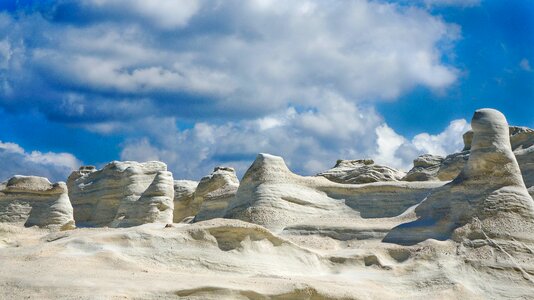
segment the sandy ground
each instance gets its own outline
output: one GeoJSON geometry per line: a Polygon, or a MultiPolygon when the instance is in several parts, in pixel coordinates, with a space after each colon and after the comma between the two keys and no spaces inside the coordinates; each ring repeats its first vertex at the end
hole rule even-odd
{"type": "Polygon", "coordinates": [[[0,299],[258,299],[532,299],[534,292],[534,267],[532,247],[523,244],[505,248],[516,251],[506,253],[491,245],[471,247],[449,241],[442,242],[430,240],[414,246],[406,247],[380,242],[381,230],[398,224],[399,219],[384,219],[371,222],[336,222],[335,226],[328,224],[303,225],[299,230],[289,230],[275,234],[259,226],[235,220],[216,219],[189,225],[177,224],[165,229],[164,224],[149,224],[137,227],[116,229],[102,228],[85,228],[59,232],[0,224],[0,299]],[[322,230],[308,230],[314,227],[322,230]]]}

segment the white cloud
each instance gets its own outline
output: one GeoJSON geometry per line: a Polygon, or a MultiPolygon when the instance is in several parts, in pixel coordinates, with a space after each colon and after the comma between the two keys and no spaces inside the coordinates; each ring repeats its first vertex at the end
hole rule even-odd
{"type": "Polygon", "coordinates": [[[2,167],[0,170],[0,180],[5,180],[15,175],[33,175],[46,177],[53,181],[65,181],[70,172],[78,168],[82,163],[76,157],[69,153],[60,153],[50,152],[44,153],[37,151],[27,152],[16,143],[0,142],[0,160],[2,163],[2,167]]]}
{"type": "MultiPolygon", "coordinates": [[[[121,134],[126,137],[121,155],[123,159],[147,160],[158,159],[165,161],[178,176],[197,178],[208,173],[215,164],[230,164],[243,171],[258,152],[268,152],[284,156],[294,171],[309,174],[328,168],[339,158],[357,158],[377,156],[379,161],[401,167],[406,166],[408,154],[422,151],[422,140],[417,146],[393,131],[373,108],[375,101],[391,101],[417,86],[441,91],[456,81],[458,70],[440,60],[460,34],[458,28],[420,8],[377,1],[353,0],[314,1],[308,0],[280,1],[259,0],[251,1],[92,0],[74,1],[66,0],[49,7],[45,4],[15,18],[0,16],[0,33],[4,33],[14,54],[7,69],[0,69],[0,77],[8,88],[0,89],[0,105],[37,110],[52,119],[71,123],[101,134],[121,134]],[[182,121],[192,124],[192,128],[179,130],[176,124],[182,121]],[[407,150],[400,157],[400,148],[407,150]]],[[[67,157],[35,153],[32,163],[43,164],[53,160],[65,166],[74,163],[67,157]]]]}
{"type": "Polygon", "coordinates": [[[532,66],[531,68],[530,63],[528,59],[524,58],[520,61],[519,65],[522,70],[529,72],[533,71],[532,70],[532,66]]]}
{"type": "Polygon", "coordinates": [[[129,14],[135,18],[144,18],[154,25],[165,29],[169,29],[184,26],[199,8],[199,1],[195,0],[182,0],[178,1],[172,0],[152,0],[148,1],[144,0],[85,0],[81,2],[86,6],[86,9],[93,9],[103,13],[108,14],[114,17],[120,17],[125,14],[129,14]]]}
{"type": "Polygon", "coordinates": [[[422,133],[417,135],[412,139],[412,143],[417,150],[427,153],[444,156],[462,149],[464,145],[463,142],[462,135],[471,128],[469,123],[464,119],[459,119],[450,122],[449,126],[442,132],[436,135],[431,135],[427,133],[422,133]]]}
{"type": "Polygon", "coordinates": [[[374,160],[378,163],[398,168],[406,168],[407,162],[401,158],[397,157],[396,153],[400,146],[408,142],[403,136],[398,134],[391,128],[386,124],[382,124],[375,129],[377,137],[377,146],[376,155],[373,156],[374,160]]]}
{"type": "Polygon", "coordinates": [[[424,133],[417,135],[411,140],[398,134],[384,122],[380,116],[372,109],[362,109],[336,95],[329,95],[319,110],[307,110],[297,111],[291,107],[281,114],[272,115],[251,121],[229,122],[217,125],[208,123],[198,123],[192,128],[180,131],[169,125],[175,122],[172,118],[156,122],[152,120],[144,120],[145,127],[153,133],[142,133],[143,138],[131,139],[125,143],[121,155],[121,159],[143,161],[157,159],[166,162],[177,178],[199,179],[210,172],[214,166],[225,165],[235,167],[241,176],[258,153],[265,152],[283,156],[291,169],[298,173],[310,175],[332,167],[337,159],[351,159],[372,158],[379,163],[406,170],[411,168],[413,159],[424,152],[443,155],[462,149],[462,134],[470,128],[464,119],[452,121],[444,131],[435,135],[424,133]]]}
{"type": "Polygon", "coordinates": [[[197,179],[210,172],[215,165],[228,165],[236,167],[241,175],[259,152],[265,152],[282,155],[295,171],[306,174],[312,174],[330,167],[340,158],[350,158],[362,155],[367,157],[374,150],[376,137],[373,129],[381,124],[382,120],[373,109],[362,109],[336,95],[329,95],[319,109],[297,111],[293,106],[280,113],[250,121],[228,122],[217,125],[209,123],[196,123],[194,127],[181,131],[166,125],[175,123],[172,118],[155,122],[151,120],[142,121],[145,129],[154,131],[141,133],[145,138],[132,139],[126,142],[121,155],[121,159],[149,160],[158,159],[165,161],[178,176],[197,179]]]}
{"type": "Polygon", "coordinates": [[[458,119],[450,122],[448,126],[440,133],[434,135],[427,133],[421,133],[416,135],[410,140],[398,134],[392,129],[385,124],[376,128],[378,138],[377,141],[378,146],[376,154],[374,156],[376,161],[387,165],[406,170],[411,169],[413,159],[422,154],[431,154],[443,156],[460,151],[463,147],[463,134],[471,129],[470,124],[464,119],[458,119]]]}
{"type": "MultiPolygon", "coordinates": [[[[6,74],[15,93],[4,101],[17,99],[18,105],[35,105],[31,92],[38,83],[40,100],[37,107],[46,114],[56,117],[71,117],[72,110],[57,109],[53,104],[73,93],[81,94],[76,107],[94,107],[86,110],[76,110],[78,118],[69,118],[70,122],[93,118],[93,122],[111,118],[117,120],[134,114],[117,114],[106,109],[126,99],[132,102],[142,100],[150,109],[136,110],[137,117],[158,116],[192,117],[205,121],[213,116],[243,119],[271,115],[292,106],[317,107],[323,100],[321,96],[333,92],[353,103],[369,102],[393,99],[417,85],[440,90],[456,81],[458,70],[442,62],[441,58],[458,35],[458,28],[421,9],[393,4],[360,0],[311,1],[307,0],[283,1],[140,1],[86,0],[82,2],[66,1],[44,11],[43,15],[61,17],[68,11],[84,20],[41,18],[37,13],[6,21],[3,28],[11,39],[33,38],[35,43],[25,43],[22,68],[7,70],[6,74]],[[142,22],[146,16],[154,22],[163,22],[165,29],[146,25],[142,22]],[[64,26],[72,21],[76,26],[64,26]],[[98,97],[99,105],[92,104],[98,97]]],[[[135,110],[134,104],[127,109],[135,110]]]]}

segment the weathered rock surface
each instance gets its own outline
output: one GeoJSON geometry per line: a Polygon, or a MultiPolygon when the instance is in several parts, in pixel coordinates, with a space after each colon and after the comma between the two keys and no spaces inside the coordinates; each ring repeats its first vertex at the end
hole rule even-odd
{"type": "Polygon", "coordinates": [[[440,182],[414,183],[404,182],[379,182],[364,184],[342,184],[333,182],[321,176],[311,177],[300,176],[291,172],[281,157],[265,154],[259,154],[254,162],[245,174],[234,199],[228,207],[226,218],[234,218],[262,225],[273,230],[278,230],[299,224],[308,224],[323,220],[331,220],[330,225],[334,225],[341,218],[361,219],[361,217],[368,218],[393,217],[401,214],[412,206],[421,202],[432,189],[444,184],[440,182]]]}
{"type": "Polygon", "coordinates": [[[334,168],[325,171],[318,174],[318,176],[322,176],[334,182],[348,184],[354,184],[387,181],[399,181],[406,175],[404,172],[385,166],[375,164],[373,160],[369,159],[362,160],[338,160],[334,168]]]}
{"type": "Polygon", "coordinates": [[[188,217],[195,216],[200,209],[201,203],[194,202],[194,193],[198,185],[198,181],[184,180],[174,180],[174,214],[173,219],[176,224],[188,217]]]}
{"type": "Polygon", "coordinates": [[[226,214],[226,210],[230,201],[234,198],[239,186],[239,181],[233,168],[227,167],[216,167],[211,174],[202,178],[199,183],[194,194],[194,198],[193,202],[196,205],[200,204],[200,209],[194,218],[195,222],[222,217],[226,214]]]}
{"type": "Polygon", "coordinates": [[[473,135],[469,158],[467,163],[459,175],[450,183],[435,191],[414,210],[418,217],[416,221],[398,226],[387,235],[384,241],[402,244],[414,244],[430,238],[441,240],[446,240],[454,234],[456,239],[484,237],[508,239],[534,239],[532,233],[534,229],[534,202],[529,195],[524,183],[520,170],[511,146],[508,125],[504,116],[498,111],[491,109],[476,110],[472,120],[473,135]]]}
{"type": "Polygon", "coordinates": [[[442,163],[444,158],[440,156],[428,154],[424,154],[416,158],[413,162],[414,167],[410,170],[402,180],[409,181],[421,181],[438,180],[437,174],[442,163]]]}
{"type": "Polygon", "coordinates": [[[62,182],[52,184],[45,177],[27,176],[15,176],[4,183],[0,184],[0,222],[4,222],[24,224],[24,226],[55,227],[66,229],[74,228],[73,210],[68,196],[66,183],[62,182]]]}
{"type": "MultiPolygon", "coordinates": [[[[426,154],[414,160],[414,166],[403,180],[412,181],[440,180],[445,181],[453,180],[459,174],[466,164],[470,153],[473,136],[473,131],[468,131],[463,135],[464,145],[462,152],[451,154],[444,158],[438,167],[434,164],[419,163],[428,159],[432,155],[426,154]]],[[[513,151],[518,163],[525,183],[528,188],[534,186],[534,130],[526,127],[509,126],[509,131],[511,148],[513,151]]]]}
{"type": "Polygon", "coordinates": [[[521,170],[525,184],[528,187],[534,189],[534,130],[529,128],[523,127],[510,127],[510,135],[511,145],[521,170]]]}
{"type": "Polygon", "coordinates": [[[153,222],[173,223],[173,213],[174,185],[172,175],[165,164],[157,161],[142,163],[128,161],[124,162],[115,161],[108,164],[102,169],[97,171],[90,167],[83,167],[71,174],[68,179],[69,194],[74,210],[74,217],[78,226],[110,226],[114,227],[133,226],[153,222]]]}

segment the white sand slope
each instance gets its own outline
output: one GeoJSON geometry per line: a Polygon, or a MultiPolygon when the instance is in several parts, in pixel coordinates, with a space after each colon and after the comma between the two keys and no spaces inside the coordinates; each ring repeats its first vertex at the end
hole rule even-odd
{"type": "Polygon", "coordinates": [[[529,298],[534,291],[534,284],[529,278],[534,271],[534,262],[528,249],[534,249],[534,245],[516,244],[513,258],[489,243],[477,246],[458,244],[451,241],[439,242],[432,240],[410,247],[381,243],[379,239],[334,238],[324,235],[307,236],[291,233],[276,235],[259,226],[235,220],[214,219],[189,225],[177,225],[166,229],[164,224],[149,224],[136,227],[115,229],[103,228],[82,229],[60,232],[52,232],[36,228],[24,228],[0,224],[0,299],[50,299],[54,298],[79,299],[321,299],[448,299],[529,298]]]}

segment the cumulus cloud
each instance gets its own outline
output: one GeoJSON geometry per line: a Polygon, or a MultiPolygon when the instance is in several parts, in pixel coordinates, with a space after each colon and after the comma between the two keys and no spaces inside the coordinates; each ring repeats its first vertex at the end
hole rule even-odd
{"type": "Polygon", "coordinates": [[[464,119],[458,119],[450,122],[448,126],[441,132],[437,134],[422,133],[415,135],[412,139],[408,139],[398,134],[386,125],[377,128],[378,144],[376,159],[379,162],[402,169],[407,170],[411,168],[413,159],[422,154],[431,154],[443,156],[460,151],[463,147],[463,134],[471,129],[470,124],[464,119]]]}
{"type": "Polygon", "coordinates": [[[379,161],[405,167],[407,159],[398,155],[401,147],[416,153],[422,150],[394,132],[372,107],[378,101],[391,101],[417,86],[440,91],[455,82],[458,71],[441,60],[459,35],[459,29],[421,8],[385,2],[358,0],[313,1],[309,0],[281,1],[210,0],[186,1],[156,0],[152,1],[64,0],[35,2],[31,7],[19,6],[16,13],[0,13],[0,34],[5,37],[0,43],[0,106],[10,111],[35,109],[51,120],[83,128],[102,135],[119,134],[125,137],[120,158],[140,160],[159,159],[167,162],[178,176],[197,178],[218,164],[230,164],[243,171],[258,152],[268,152],[284,156],[291,167],[299,173],[310,174],[329,167],[339,158],[377,157],[379,161]],[[176,126],[185,123],[187,128],[176,126]]]}
{"type": "Polygon", "coordinates": [[[332,166],[337,159],[371,155],[371,150],[375,149],[375,139],[374,128],[381,124],[382,118],[371,108],[360,108],[335,94],[325,96],[325,101],[316,109],[298,109],[290,106],[283,112],[252,120],[214,124],[203,122],[196,123],[193,128],[179,130],[171,126],[175,121],[172,117],[163,121],[144,120],[146,130],[154,130],[154,132],[144,134],[140,138],[128,140],[125,144],[121,155],[122,159],[148,160],[157,159],[165,161],[177,175],[189,178],[199,178],[209,172],[215,165],[228,165],[236,167],[241,175],[260,151],[283,156],[290,167],[299,173],[311,174],[332,166]],[[168,129],[174,128],[174,132],[168,129]]]}
{"type": "Polygon", "coordinates": [[[2,163],[2,167],[0,170],[0,180],[3,181],[15,175],[28,175],[43,176],[48,178],[53,181],[65,181],[70,172],[78,168],[82,163],[73,155],[69,153],[62,153],[33,151],[29,152],[26,151],[16,143],[4,142],[0,142],[0,160],[2,163]]]}
{"type": "MultiPolygon", "coordinates": [[[[153,0],[149,1],[141,0],[81,0],[81,8],[87,13],[91,13],[104,19],[127,19],[132,18],[138,20],[143,19],[155,26],[165,29],[172,29],[186,25],[189,20],[197,11],[199,7],[199,1],[195,0],[178,1],[170,0],[153,0]]],[[[62,9],[72,8],[72,2],[66,4],[60,5],[58,10],[60,14],[62,9]]]]}
{"type": "Polygon", "coordinates": [[[9,60],[18,62],[5,70],[4,81],[15,93],[3,95],[1,103],[5,106],[13,105],[13,99],[18,99],[17,107],[35,105],[52,119],[73,122],[97,122],[132,117],[161,116],[190,117],[205,120],[215,115],[219,118],[249,118],[278,112],[290,105],[314,106],[323,100],[318,96],[332,90],[352,102],[372,101],[393,99],[402,93],[418,85],[437,90],[448,86],[457,78],[457,69],[440,62],[446,45],[458,37],[458,29],[421,9],[392,4],[359,0],[330,2],[302,0],[292,1],[121,1],[95,0],[73,1],[65,0],[52,5],[47,2],[32,6],[32,10],[22,10],[16,19],[4,13],[0,29],[8,38],[13,54],[9,60]],[[107,109],[120,103],[122,113],[107,109]],[[147,17],[158,26],[148,26],[143,22],[147,17]],[[59,98],[62,104],[61,108],[56,107],[59,98]],[[31,41],[24,43],[14,44],[22,40],[31,41]],[[140,102],[145,109],[137,109],[140,102]]]}
{"type": "Polygon", "coordinates": [[[151,160],[162,160],[169,164],[170,169],[180,178],[198,179],[207,174],[216,166],[222,165],[235,167],[241,176],[254,159],[257,153],[264,152],[283,156],[290,168],[300,174],[311,175],[332,167],[337,159],[350,159],[373,158],[376,162],[406,170],[411,168],[413,159],[423,153],[442,155],[455,152],[462,148],[462,134],[470,128],[464,119],[452,121],[444,131],[438,134],[421,133],[410,139],[396,133],[372,108],[362,109],[336,95],[329,95],[323,106],[316,110],[300,110],[290,107],[283,112],[256,119],[237,122],[227,122],[222,124],[196,123],[193,128],[179,130],[171,126],[176,121],[172,118],[157,121],[152,119],[144,120],[145,128],[154,132],[144,134],[139,138],[130,139],[123,146],[121,159],[142,161],[151,160]]]}

